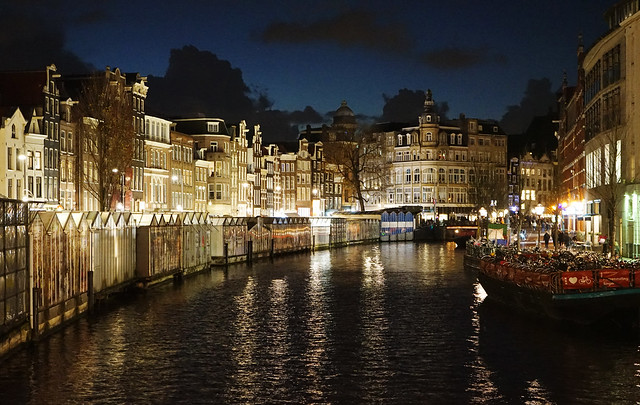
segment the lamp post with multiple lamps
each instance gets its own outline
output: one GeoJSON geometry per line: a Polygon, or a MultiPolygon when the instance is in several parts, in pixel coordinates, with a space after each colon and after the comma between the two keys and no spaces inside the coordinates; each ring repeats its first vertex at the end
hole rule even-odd
{"type": "MultiPolygon", "coordinates": [[[[116,205],[116,209],[119,211],[124,211],[125,205],[124,197],[125,181],[125,175],[124,173],[120,173],[120,182],[119,180],[120,188],[120,200],[116,205]]],[[[112,168],[112,172],[117,175],[120,171],[116,168],[112,168]]]]}
{"type": "Polygon", "coordinates": [[[479,226],[478,229],[478,234],[479,232],[478,238],[482,238],[484,233],[485,233],[485,229],[484,231],[485,226],[484,222],[486,218],[488,213],[486,209],[483,207],[481,207],[478,212],[480,217],[478,219],[479,226]]]}

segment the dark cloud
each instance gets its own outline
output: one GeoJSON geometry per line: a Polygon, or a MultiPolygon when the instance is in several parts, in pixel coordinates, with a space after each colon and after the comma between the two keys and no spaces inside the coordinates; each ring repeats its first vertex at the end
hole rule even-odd
{"type": "Polygon", "coordinates": [[[294,123],[303,124],[307,124],[323,123],[323,117],[314,109],[310,106],[306,106],[303,111],[295,111],[290,113],[290,121],[294,123]]]}
{"type": "MultiPolygon", "coordinates": [[[[413,59],[429,67],[440,70],[465,69],[480,65],[492,64],[503,65],[507,63],[507,56],[490,51],[489,47],[469,48],[452,47],[435,49],[425,52],[420,52],[415,48],[415,44],[407,35],[407,31],[402,23],[381,23],[382,18],[376,18],[374,11],[353,9],[326,19],[307,23],[278,21],[267,26],[260,34],[256,35],[257,39],[265,43],[279,43],[302,44],[314,42],[321,42],[332,43],[345,47],[362,47],[396,55],[401,54],[408,59],[413,59]]],[[[388,16],[384,16],[385,21],[389,20],[388,16]]]]}
{"type": "MultiPolygon", "coordinates": [[[[7,6],[0,15],[0,56],[0,70],[41,70],[51,63],[55,64],[60,72],[67,73],[80,73],[89,71],[93,68],[83,61],[75,54],[65,49],[66,38],[63,29],[64,25],[57,18],[53,17],[40,8],[18,7],[7,6]]],[[[32,2],[27,5],[39,4],[36,2],[32,2]]]]}
{"type": "Polygon", "coordinates": [[[96,8],[96,9],[84,11],[81,12],[77,15],[73,16],[72,21],[77,24],[88,25],[92,25],[107,22],[111,20],[111,18],[108,13],[104,10],[96,8]]]}
{"type": "Polygon", "coordinates": [[[466,49],[455,47],[443,48],[430,51],[423,54],[419,57],[420,61],[430,67],[441,70],[464,69],[480,65],[491,64],[495,64],[502,65],[506,64],[507,60],[506,56],[492,53],[485,47],[475,49],[471,48],[466,49]]]}
{"type": "Polygon", "coordinates": [[[400,25],[381,25],[372,12],[365,10],[350,10],[332,18],[321,20],[308,24],[288,22],[276,22],[271,24],[262,32],[258,36],[259,40],[268,43],[291,43],[326,42],[334,43],[344,47],[353,46],[359,46],[371,49],[398,52],[410,49],[412,45],[406,34],[406,30],[400,25]]]}
{"type": "MultiPolygon", "coordinates": [[[[395,122],[413,124],[417,124],[419,115],[424,111],[425,92],[421,90],[410,90],[405,88],[399,90],[397,94],[393,96],[383,95],[385,103],[382,116],[380,120],[384,122],[395,122]]],[[[435,109],[443,120],[447,119],[447,115],[449,111],[449,106],[447,102],[436,102],[435,109]]]]}
{"type": "Polygon", "coordinates": [[[233,68],[228,61],[218,59],[216,55],[207,51],[201,51],[193,46],[186,46],[181,49],[172,49],[168,68],[164,77],[149,76],[148,111],[168,117],[196,115],[201,115],[219,117],[233,122],[242,120],[254,111],[254,101],[249,97],[250,91],[243,79],[241,69],[233,68]]]}
{"type": "Polygon", "coordinates": [[[551,111],[555,111],[557,107],[557,100],[556,95],[551,89],[551,81],[546,77],[541,79],[529,79],[524,97],[521,100],[520,104],[507,107],[507,111],[503,116],[500,122],[502,128],[509,134],[523,134],[535,116],[547,115],[551,111]]]}
{"type": "Polygon", "coordinates": [[[295,139],[297,135],[297,124],[316,123],[322,120],[319,114],[310,106],[301,111],[290,112],[271,109],[273,103],[269,98],[266,91],[260,90],[257,94],[251,91],[249,86],[245,83],[240,69],[232,67],[228,61],[219,59],[216,55],[208,51],[200,50],[193,46],[186,46],[181,49],[171,49],[169,65],[164,77],[149,76],[149,92],[147,100],[146,111],[150,114],[168,118],[204,116],[222,118],[229,125],[233,125],[245,119],[249,125],[260,124],[264,139],[268,142],[279,140],[295,139]]]}

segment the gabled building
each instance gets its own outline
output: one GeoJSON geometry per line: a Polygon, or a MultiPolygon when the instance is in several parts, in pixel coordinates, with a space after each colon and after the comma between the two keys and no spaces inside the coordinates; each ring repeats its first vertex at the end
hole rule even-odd
{"type": "MultiPolygon", "coordinates": [[[[59,199],[59,164],[60,146],[59,142],[60,128],[60,92],[58,86],[59,75],[55,65],[49,65],[42,71],[28,71],[0,72],[0,108],[19,107],[27,123],[26,132],[35,136],[44,136],[44,145],[42,165],[43,174],[42,197],[50,207],[57,207],[59,199]]],[[[38,188],[35,183],[33,189],[38,188]]]]}
{"type": "Polygon", "coordinates": [[[422,208],[424,219],[442,219],[471,216],[480,208],[490,206],[493,201],[501,201],[493,205],[503,208],[507,207],[507,137],[496,122],[465,117],[462,113],[458,119],[442,122],[434,107],[434,102],[431,91],[426,92],[424,111],[419,117],[417,126],[396,128],[386,126],[380,141],[387,146],[385,153],[389,162],[389,183],[386,187],[384,207],[416,206],[422,208]]]}
{"type": "Polygon", "coordinates": [[[45,135],[27,132],[28,124],[20,109],[16,108],[0,109],[0,139],[5,147],[0,150],[0,166],[7,175],[0,177],[0,194],[8,198],[19,199],[34,202],[44,203],[43,183],[44,173],[42,162],[42,158],[44,151],[44,145],[45,135]]]}
{"type": "Polygon", "coordinates": [[[232,215],[231,196],[231,172],[233,151],[231,144],[231,134],[224,120],[217,118],[187,118],[175,120],[176,131],[190,136],[193,140],[193,146],[196,158],[210,162],[210,170],[207,177],[207,210],[210,214],[219,216],[232,215]]]}
{"type": "Polygon", "coordinates": [[[173,130],[170,133],[171,149],[170,168],[169,205],[171,210],[182,211],[194,211],[196,193],[194,178],[195,167],[194,160],[194,146],[195,142],[192,136],[173,130]]]}
{"type": "Polygon", "coordinates": [[[177,209],[172,205],[173,201],[168,194],[169,186],[183,178],[177,176],[175,182],[172,180],[170,171],[173,167],[173,157],[174,157],[171,140],[171,130],[172,122],[158,117],[146,115],[144,125],[145,131],[144,154],[146,157],[144,171],[144,180],[143,189],[145,190],[142,211],[167,211],[173,209],[177,209]]]}

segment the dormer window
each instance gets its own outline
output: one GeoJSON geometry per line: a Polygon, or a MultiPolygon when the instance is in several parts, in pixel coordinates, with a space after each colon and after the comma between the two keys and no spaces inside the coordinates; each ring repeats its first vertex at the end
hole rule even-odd
{"type": "Polygon", "coordinates": [[[457,143],[458,145],[462,145],[462,134],[458,134],[457,137],[457,143]]]}
{"type": "Polygon", "coordinates": [[[217,122],[208,122],[207,124],[208,128],[208,132],[212,133],[216,133],[219,132],[219,123],[217,122]]]}
{"type": "Polygon", "coordinates": [[[432,116],[428,115],[426,117],[426,122],[431,122],[431,117],[432,116]]]}
{"type": "Polygon", "coordinates": [[[450,144],[455,145],[455,134],[451,133],[453,134],[450,134],[450,144]]]}

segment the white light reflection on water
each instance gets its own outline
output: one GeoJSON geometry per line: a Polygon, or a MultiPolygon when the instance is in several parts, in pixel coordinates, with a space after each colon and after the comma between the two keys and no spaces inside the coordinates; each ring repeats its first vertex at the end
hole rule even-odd
{"type": "Polygon", "coordinates": [[[269,350],[261,355],[265,357],[265,367],[268,373],[263,373],[267,376],[266,381],[269,385],[263,389],[267,392],[273,392],[273,394],[286,391],[288,380],[288,370],[290,370],[287,363],[288,356],[291,352],[290,348],[289,317],[290,311],[287,305],[288,298],[290,291],[286,279],[273,279],[269,287],[269,298],[265,336],[269,350]]]}
{"type": "Polygon", "coordinates": [[[493,373],[480,354],[479,348],[480,346],[480,336],[481,322],[480,315],[478,311],[479,306],[483,303],[487,295],[480,283],[476,281],[473,286],[473,290],[474,301],[471,307],[472,316],[471,320],[473,329],[473,333],[469,335],[468,342],[470,343],[469,348],[475,358],[468,367],[470,368],[470,383],[467,392],[473,393],[472,398],[474,403],[481,403],[490,402],[496,400],[504,399],[499,393],[493,382],[493,373]]]}
{"type": "Polygon", "coordinates": [[[237,314],[234,323],[233,332],[235,336],[233,337],[234,345],[232,349],[232,357],[235,367],[235,372],[230,370],[231,377],[234,381],[234,392],[229,392],[228,397],[235,398],[241,398],[250,403],[256,401],[256,391],[255,386],[259,377],[259,371],[254,366],[257,346],[258,346],[256,330],[257,329],[256,312],[256,283],[253,277],[248,277],[245,287],[241,295],[234,297],[237,314]]]}
{"type": "Polygon", "coordinates": [[[362,313],[361,317],[362,327],[362,340],[363,376],[364,386],[370,388],[362,391],[364,403],[372,403],[384,397],[384,390],[393,374],[389,365],[389,355],[387,338],[389,325],[386,306],[385,295],[386,286],[384,268],[380,255],[380,247],[376,246],[362,252],[363,272],[361,286],[362,313]]]}
{"type": "Polygon", "coordinates": [[[331,251],[315,252],[310,260],[310,271],[307,289],[308,305],[305,324],[306,338],[306,349],[303,355],[303,360],[310,387],[306,390],[312,401],[320,401],[324,397],[326,386],[323,380],[324,376],[330,374],[327,369],[330,363],[327,349],[329,345],[330,326],[332,319],[327,304],[331,280],[331,251]]]}

